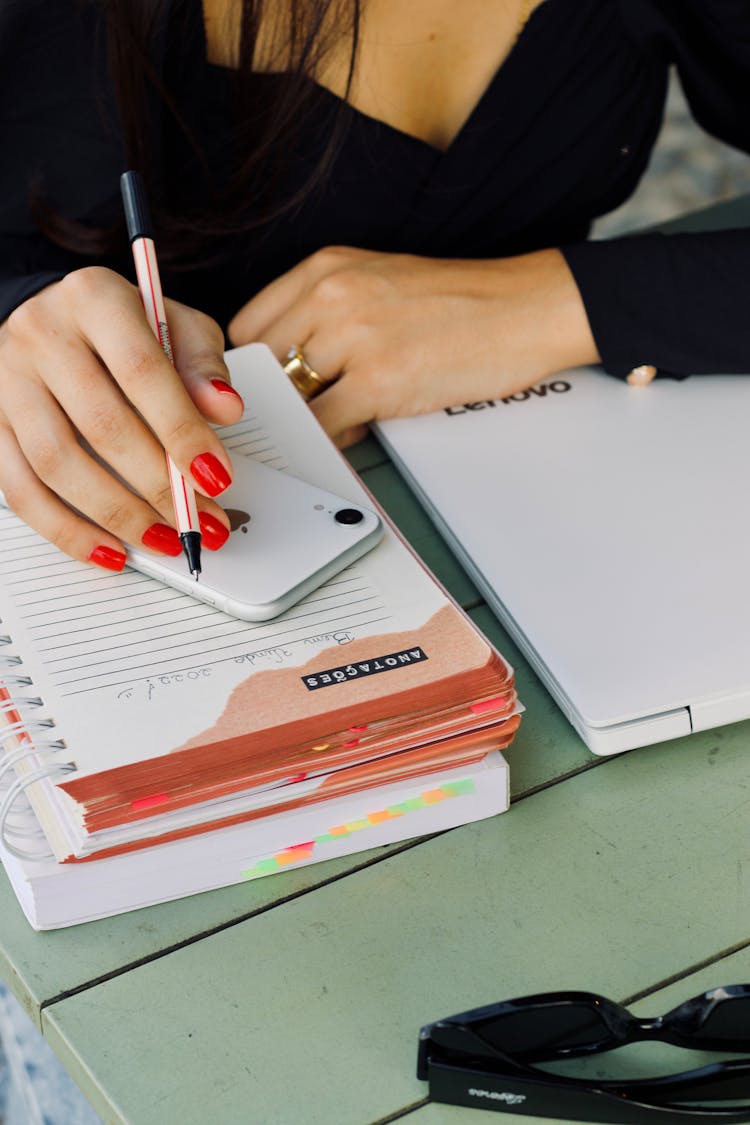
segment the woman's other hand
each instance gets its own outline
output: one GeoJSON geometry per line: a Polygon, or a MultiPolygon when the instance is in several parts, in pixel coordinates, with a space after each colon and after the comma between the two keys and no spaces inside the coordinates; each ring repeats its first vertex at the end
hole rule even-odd
{"type": "Polygon", "coordinates": [[[552,249],[501,260],[443,260],[336,247],[321,250],[266,287],[238,312],[228,328],[231,341],[237,345],[253,341],[264,341],[283,362],[291,346],[298,345],[310,365],[329,386],[309,403],[322,425],[342,447],[362,437],[369,421],[428,412],[457,404],[506,397],[563,368],[599,361],[579,291],[560,251],[552,249]]]}
{"type": "Polygon", "coordinates": [[[9,506],[34,529],[72,557],[119,571],[125,563],[123,543],[142,544],[155,552],[180,554],[164,450],[196,490],[205,546],[217,548],[227,537],[227,518],[213,500],[231,481],[231,462],[209,423],[232,423],[240,418],[243,402],[231,387],[223,356],[223,337],[218,325],[205,315],[172,301],[166,301],[175,366],[168,361],[147,323],[137,289],[108,268],[91,267],[74,272],[21,304],[0,328],[0,485],[9,506]],[[87,450],[86,445],[122,479],[118,480],[87,450]]]}

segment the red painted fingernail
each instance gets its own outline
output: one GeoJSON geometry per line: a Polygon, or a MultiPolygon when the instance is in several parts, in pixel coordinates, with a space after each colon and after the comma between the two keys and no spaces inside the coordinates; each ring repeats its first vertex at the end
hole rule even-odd
{"type": "Polygon", "coordinates": [[[203,511],[199,511],[199,520],[202,536],[202,543],[208,550],[217,550],[226,542],[229,537],[230,531],[220,521],[213,516],[203,511]]]}
{"type": "Polygon", "coordinates": [[[212,379],[210,382],[214,389],[221,394],[226,394],[231,395],[238,399],[242,402],[243,401],[240,395],[230,383],[219,379],[212,379]]]}
{"type": "Polygon", "coordinates": [[[177,557],[182,551],[182,545],[175,529],[168,525],[160,523],[154,523],[142,534],[141,541],[146,547],[172,557],[177,557]]]}
{"type": "Polygon", "coordinates": [[[101,545],[93,549],[88,556],[88,561],[107,569],[114,571],[122,571],[126,562],[126,557],[125,553],[107,546],[101,545]]]}
{"type": "Polygon", "coordinates": [[[190,466],[192,474],[199,485],[208,495],[213,497],[224,491],[231,483],[231,477],[219,459],[210,452],[207,452],[194,458],[190,466]]]}

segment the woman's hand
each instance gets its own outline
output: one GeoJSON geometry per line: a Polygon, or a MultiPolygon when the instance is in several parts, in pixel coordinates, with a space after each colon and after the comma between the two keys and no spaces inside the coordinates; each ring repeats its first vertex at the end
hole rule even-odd
{"type": "Polygon", "coordinates": [[[137,289],[115,272],[93,266],[75,272],[33,296],[12,313],[0,330],[0,486],[10,507],[32,527],[71,556],[119,571],[125,563],[123,541],[175,556],[180,553],[165,458],[165,449],[196,490],[204,544],[215,549],[228,538],[228,520],[212,499],[231,482],[231,462],[208,422],[232,423],[242,415],[242,399],[232,390],[224,361],[222,331],[209,317],[172,301],[166,302],[176,366],[168,361],[147,323],[137,289]],[[136,492],[137,496],[91,456],[79,437],[136,492]]]}
{"type": "Polygon", "coordinates": [[[368,421],[421,413],[463,403],[506,397],[565,367],[598,362],[597,352],[577,287],[559,250],[546,250],[502,260],[440,260],[335,247],[321,250],[269,285],[239,311],[228,328],[233,344],[264,341],[283,362],[292,344],[299,346],[311,367],[329,386],[311,401],[311,408],[329,434],[342,446],[363,437],[368,421]]]}

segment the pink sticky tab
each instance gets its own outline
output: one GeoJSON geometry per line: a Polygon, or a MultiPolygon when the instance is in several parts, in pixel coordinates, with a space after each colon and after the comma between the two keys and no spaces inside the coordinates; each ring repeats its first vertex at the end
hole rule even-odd
{"type": "Polygon", "coordinates": [[[131,807],[135,810],[140,810],[166,803],[170,800],[169,795],[165,793],[161,793],[138,799],[131,802],[131,807]]]}
{"type": "Polygon", "coordinates": [[[507,700],[502,695],[491,699],[477,702],[470,705],[470,710],[476,714],[481,714],[498,710],[506,706],[507,700]]]}
{"type": "Polygon", "coordinates": [[[356,747],[359,743],[359,739],[354,739],[343,742],[343,748],[349,748],[356,747]]]}
{"type": "Polygon", "coordinates": [[[352,732],[362,732],[367,730],[367,724],[363,724],[359,725],[353,725],[349,726],[348,730],[352,732]]]}

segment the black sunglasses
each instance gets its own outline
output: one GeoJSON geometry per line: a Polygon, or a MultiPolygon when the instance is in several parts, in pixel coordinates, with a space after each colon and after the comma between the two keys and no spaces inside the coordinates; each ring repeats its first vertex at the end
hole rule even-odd
{"type": "Polygon", "coordinates": [[[648,1122],[750,1122],[750,1059],[726,1061],[675,1074],[642,1080],[589,1080],[563,1077],[535,1068],[534,1063],[594,1055],[639,1041],[652,1040],[696,1050],[750,1053],[750,984],[714,988],[659,1017],[639,1020],[625,1008],[601,996],[583,992],[559,992],[527,996],[464,1012],[421,1028],[417,1077],[429,1080],[431,1100],[467,1106],[584,1121],[635,1123],[648,1122]],[[746,1098],[746,1104],[729,1106],[715,1103],[746,1098]]]}

